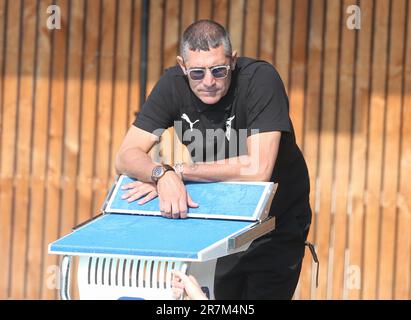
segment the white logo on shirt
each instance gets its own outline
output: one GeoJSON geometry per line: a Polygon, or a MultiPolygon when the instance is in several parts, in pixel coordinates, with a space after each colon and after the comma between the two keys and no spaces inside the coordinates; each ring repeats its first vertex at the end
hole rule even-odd
{"type": "Polygon", "coordinates": [[[233,115],[233,116],[227,119],[226,124],[226,133],[225,133],[228,140],[230,140],[231,126],[232,121],[235,117],[235,115],[233,115]]]}
{"type": "Polygon", "coordinates": [[[185,120],[189,123],[190,127],[190,131],[193,131],[193,125],[198,122],[200,121],[198,119],[193,122],[192,123],[188,116],[184,113],[185,114],[182,114],[181,118],[185,120]]]}

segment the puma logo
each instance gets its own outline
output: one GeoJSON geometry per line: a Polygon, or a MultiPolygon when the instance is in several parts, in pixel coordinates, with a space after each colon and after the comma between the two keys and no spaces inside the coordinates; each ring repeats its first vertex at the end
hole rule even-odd
{"type": "Polygon", "coordinates": [[[183,113],[181,117],[184,121],[185,120],[189,123],[190,127],[190,131],[193,131],[193,125],[198,122],[200,121],[198,119],[193,122],[192,123],[188,116],[184,113],[184,115],[183,113]]]}
{"type": "Polygon", "coordinates": [[[231,127],[232,121],[235,117],[235,115],[233,115],[233,116],[227,119],[226,124],[226,132],[225,132],[228,142],[230,139],[231,127]]]}

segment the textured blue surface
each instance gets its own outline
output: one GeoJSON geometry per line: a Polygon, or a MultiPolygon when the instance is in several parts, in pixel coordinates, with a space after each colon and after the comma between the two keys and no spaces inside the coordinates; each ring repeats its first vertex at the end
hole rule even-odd
{"type": "MultiPolygon", "coordinates": [[[[223,183],[212,182],[210,183],[194,183],[190,182],[186,184],[187,190],[193,200],[199,204],[199,208],[189,208],[189,213],[216,215],[238,216],[247,217],[252,217],[257,207],[259,201],[265,189],[265,185],[251,184],[223,183]]],[[[118,192],[113,195],[114,199],[108,211],[112,209],[129,210],[159,211],[159,204],[158,197],[143,205],[139,205],[136,201],[130,203],[126,200],[120,198],[127,191],[120,188],[118,192]]],[[[125,176],[120,186],[136,180],[125,176]]]]}
{"type": "Polygon", "coordinates": [[[85,254],[95,253],[100,254],[111,254],[166,257],[187,258],[196,258],[199,251],[228,236],[254,223],[251,222],[187,218],[189,219],[169,219],[158,216],[147,216],[116,214],[106,214],[68,235],[50,244],[50,252],[80,253],[85,254]]]}

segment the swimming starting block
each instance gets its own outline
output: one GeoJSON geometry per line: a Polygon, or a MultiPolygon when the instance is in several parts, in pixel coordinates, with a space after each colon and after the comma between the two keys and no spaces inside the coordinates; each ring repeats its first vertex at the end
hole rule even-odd
{"type": "Polygon", "coordinates": [[[214,299],[214,275],[217,258],[246,250],[252,241],[275,229],[275,218],[268,215],[277,185],[271,182],[210,182],[206,183],[186,182],[186,188],[193,200],[199,204],[199,208],[188,208],[187,219],[167,219],[160,215],[158,197],[140,206],[136,201],[130,203],[120,197],[128,190],[122,190],[122,186],[134,180],[122,174],[116,180],[106,197],[100,215],[73,228],[72,232],[49,244],[49,253],[63,255],[60,271],[60,295],[62,299],[70,299],[70,271],[73,257],[79,256],[77,277],[80,299],[173,299],[171,288],[172,270],[176,269],[195,276],[209,298],[214,299]]]}

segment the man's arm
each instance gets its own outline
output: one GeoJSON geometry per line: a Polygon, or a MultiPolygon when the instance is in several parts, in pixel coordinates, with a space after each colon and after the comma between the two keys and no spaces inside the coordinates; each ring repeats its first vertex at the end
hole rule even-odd
{"type": "Polygon", "coordinates": [[[278,152],[282,132],[276,131],[251,135],[247,139],[248,154],[246,155],[208,163],[185,164],[183,174],[185,180],[192,181],[269,181],[274,167],[278,152]]]}
{"type": "Polygon", "coordinates": [[[157,136],[131,125],[116,156],[115,167],[118,174],[126,174],[126,175],[137,179],[143,182],[152,182],[151,175],[153,168],[159,164],[154,162],[148,154],[150,150],[158,140],[157,136]]]}
{"type": "MultiPolygon", "coordinates": [[[[151,176],[153,168],[159,164],[154,162],[148,154],[150,150],[158,140],[157,136],[134,126],[131,126],[124,140],[116,157],[116,171],[120,174],[124,174],[137,179],[141,182],[147,182],[152,183],[151,176]]],[[[163,216],[176,218],[180,217],[185,218],[187,215],[187,206],[194,207],[199,206],[191,198],[187,192],[183,183],[179,176],[174,171],[168,171],[160,178],[155,186],[159,197],[160,210],[163,216]]],[[[132,196],[132,194],[141,194],[138,187],[127,196],[132,196]]],[[[150,199],[153,197],[150,194],[150,199]]]]}

